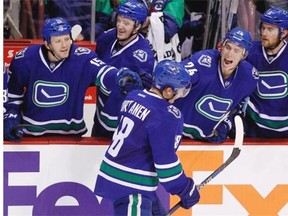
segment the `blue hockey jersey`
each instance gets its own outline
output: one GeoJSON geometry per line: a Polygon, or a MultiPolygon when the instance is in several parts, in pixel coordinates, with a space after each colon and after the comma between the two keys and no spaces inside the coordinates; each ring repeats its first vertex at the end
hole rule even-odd
{"type": "Polygon", "coordinates": [[[251,50],[248,55],[247,59],[259,72],[260,79],[256,89],[251,96],[248,108],[247,109],[247,119],[248,129],[246,133],[247,137],[260,137],[273,138],[288,137],[288,46],[286,41],[285,44],[274,58],[270,60],[260,42],[261,41],[254,42],[251,50]]]}
{"type": "Polygon", "coordinates": [[[176,152],[181,140],[183,124],[183,118],[180,111],[175,107],[152,92],[145,90],[135,90],[129,93],[122,104],[119,117],[120,121],[111,143],[101,164],[94,191],[96,195],[108,198],[114,201],[122,197],[132,194],[139,193],[152,199],[159,183],[159,181],[170,194],[178,194],[185,188],[188,179],[183,171],[182,166],[177,156],[176,152]]]}
{"type": "Polygon", "coordinates": [[[192,87],[190,93],[185,98],[181,98],[175,101],[175,106],[180,109],[184,116],[184,135],[193,139],[202,139],[211,134],[214,127],[218,122],[227,112],[237,108],[241,101],[251,94],[256,87],[258,79],[258,72],[251,64],[244,60],[241,61],[233,74],[229,78],[225,80],[222,75],[220,64],[220,52],[217,50],[205,50],[196,53],[181,63],[188,69],[191,76],[192,87]]]}
{"type": "Polygon", "coordinates": [[[83,135],[87,131],[83,117],[83,108],[85,93],[89,85],[95,85],[96,81],[100,85],[104,86],[112,90],[117,88],[115,84],[115,77],[118,70],[116,68],[108,66],[103,62],[97,58],[95,53],[89,49],[72,45],[69,58],[63,60],[57,64],[48,62],[44,57],[41,45],[33,45],[18,52],[12,61],[9,69],[11,72],[9,83],[9,106],[21,112],[24,124],[34,125],[34,127],[26,127],[23,131],[27,134],[37,136],[48,134],[83,135]]]}
{"type": "Polygon", "coordinates": [[[7,112],[6,111],[6,108],[8,100],[8,75],[7,71],[5,67],[5,66],[4,64],[3,77],[3,113],[7,112]]]}
{"type": "MultiPolygon", "coordinates": [[[[105,32],[98,38],[97,43],[96,52],[99,58],[105,62],[109,63],[117,68],[126,67],[135,72],[140,71],[152,74],[154,68],[155,60],[153,53],[150,47],[148,41],[144,37],[139,34],[131,41],[126,45],[120,49],[117,46],[116,29],[112,29],[106,32],[105,32]]],[[[113,133],[117,127],[119,110],[124,98],[120,91],[106,92],[108,91],[104,88],[99,87],[97,93],[97,103],[96,112],[94,118],[94,125],[93,129],[92,136],[101,136],[108,137],[112,138],[113,133]]]]}

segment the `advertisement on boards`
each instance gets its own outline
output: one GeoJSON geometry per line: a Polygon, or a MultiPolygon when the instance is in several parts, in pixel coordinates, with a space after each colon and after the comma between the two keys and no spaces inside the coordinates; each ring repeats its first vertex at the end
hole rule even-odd
{"type": "MultiPolygon", "coordinates": [[[[4,215],[13,216],[19,215],[23,216],[50,215],[79,215],[86,216],[93,215],[98,216],[113,215],[112,205],[109,201],[95,196],[93,192],[98,171],[102,158],[108,146],[104,145],[86,145],[54,144],[28,145],[4,145],[4,181],[4,215]]],[[[200,191],[201,197],[200,202],[191,209],[187,210],[180,208],[172,215],[179,216],[217,216],[244,216],[248,215],[267,216],[277,215],[282,216],[288,216],[288,148],[284,145],[258,146],[244,145],[239,156],[222,172],[210,182],[200,191]]],[[[219,145],[215,146],[184,145],[179,147],[178,154],[187,175],[193,178],[196,183],[200,183],[215,170],[230,156],[233,146],[227,145],[223,146],[219,145]]],[[[180,199],[176,196],[171,196],[160,186],[157,192],[167,210],[176,204],[180,199]]]]}

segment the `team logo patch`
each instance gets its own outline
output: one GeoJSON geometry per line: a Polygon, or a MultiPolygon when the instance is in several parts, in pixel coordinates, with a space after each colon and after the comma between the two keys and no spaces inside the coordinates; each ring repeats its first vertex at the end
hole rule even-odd
{"type": "Polygon", "coordinates": [[[141,62],[146,62],[148,57],[148,56],[147,52],[146,52],[142,50],[139,49],[133,52],[133,56],[141,62]]]}
{"type": "Polygon", "coordinates": [[[288,93],[288,84],[287,86],[288,80],[288,75],[285,73],[281,71],[274,71],[272,72],[260,72],[260,81],[257,85],[257,90],[259,97],[263,98],[264,99],[270,99],[274,98],[274,99],[287,97],[288,93]]]}
{"type": "Polygon", "coordinates": [[[167,107],[168,112],[172,113],[176,118],[181,118],[181,113],[179,109],[172,105],[171,105],[167,107]]]}
{"type": "Polygon", "coordinates": [[[210,56],[206,55],[201,55],[199,59],[198,58],[198,63],[203,66],[210,68],[211,68],[211,64],[212,60],[210,56]]]}
{"type": "Polygon", "coordinates": [[[231,106],[233,101],[229,99],[225,98],[221,98],[214,95],[206,95],[200,99],[196,104],[196,108],[198,112],[207,118],[212,120],[215,121],[219,121],[231,106]]]}
{"type": "Polygon", "coordinates": [[[255,79],[259,79],[259,73],[257,69],[253,67],[252,71],[252,75],[255,79]]]}
{"type": "Polygon", "coordinates": [[[85,54],[88,54],[92,51],[90,49],[82,47],[78,47],[74,52],[75,55],[78,56],[85,54]]]}
{"type": "Polygon", "coordinates": [[[15,59],[19,59],[24,57],[26,55],[24,55],[26,50],[27,50],[28,47],[25,48],[16,53],[15,58],[15,59]]]}
{"type": "Polygon", "coordinates": [[[68,99],[69,93],[69,87],[66,83],[60,82],[49,82],[38,80],[40,81],[38,81],[34,83],[33,92],[33,100],[35,104],[36,105],[40,107],[51,107],[58,106],[64,103],[68,99]]]}

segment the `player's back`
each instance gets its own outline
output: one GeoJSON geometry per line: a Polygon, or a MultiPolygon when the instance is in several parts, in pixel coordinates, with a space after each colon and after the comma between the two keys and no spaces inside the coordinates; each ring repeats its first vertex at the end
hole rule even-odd
{"type": "Polygon", "coordinates": [[[157,190],[158,180],[155,164],[162,160],[175,160],[175,158],[169,157],[169,153],[165,154],[165,151],[171,152],[171,148],[173,148],[172,152],[176,151],[174,144],[176,134],[181,135],[183,124],[183,119],[178,109],[152,92],[135,90],[129,93],[122,104],[120,115],[120,120],[116,132],[114,133],[113,140],[106,153],[100,169],[100,173],[97,180],[96,193],[101,196],[105,194],[108,198],[115,199],[122,197],[126,195],[139,192],[147,196],[151,196],[151,192],[157,190]],[[162,153],[166,158],[162,157],[157,159],[157,152],[152,151],[156,148],[161,149],[162,153]],[[176,128],[177,133],[166,133],[170,129],[165,130],[165,127],[176,128]],[[165,141],[168,136],[172,141],[170,144],[165,141]],[[114,175],[112,170],[117,170],[118,174],[114,175]],[[156,142],[150,140],[159,140],[155,148],[156,142]],[[176,108],[171,110],[170,106],[176,108]]]}

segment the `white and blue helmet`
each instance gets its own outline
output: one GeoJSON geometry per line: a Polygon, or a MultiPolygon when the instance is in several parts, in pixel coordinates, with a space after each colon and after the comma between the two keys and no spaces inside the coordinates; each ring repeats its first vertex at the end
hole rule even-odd
{"type": "Polygon", "coordinates": [[[46,19],[44,22],[42,29],[42,36],[43,40],[48,42],[49,43],[52,36],[58,36],[68,34],[72,35],[71,34],[71,27],[69,23],[63,18],[59,17],[55,17],[57,18],[46,19]]]}
{"type": "Polygon", "coordinates": [[[154,86],[161,90],[162,90],[167,87],[171,87],[176,93],[181,88],[190,86],[190,76],[188,72],[184,66],[178,62],[176,62],[172,60],[163,60],[159,62],[155,68],[154,72],[153,81],[154,86]]]}
{"type": "Polygon", "coordinates": [[[236,27],[227,32],[224,39],[224,43],[228,40],[237,45],[244,48],[247,53],[250,49],[252,45],[252,39],[249,32],[246,31],[239,27],[236,27]]]}
{"type": "Polygon", "coordinates": [[[262,22],[267,23],[279,27],[280,32],[284,31],[282,30],[284,29],[288,29],[288,11],[281,8],[273,7],[269,9],[261,16],[261,24],[262,22]]]}
{"type": "Polygon", "coordinates": [[[143,24],[144,23],[146,19],[148,14],[148,10],[145,4],[142,3],[137,1],[138,0],[129,0],[124,3],[119,5],[117,9],[117,15],[123,16],[131,19],[135,21],[135,25],[138,25],[139,23],[143,24]]]}

